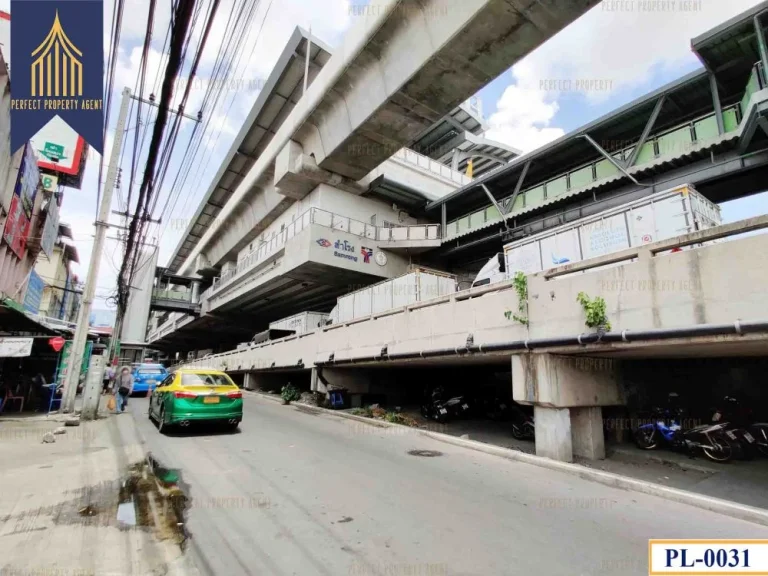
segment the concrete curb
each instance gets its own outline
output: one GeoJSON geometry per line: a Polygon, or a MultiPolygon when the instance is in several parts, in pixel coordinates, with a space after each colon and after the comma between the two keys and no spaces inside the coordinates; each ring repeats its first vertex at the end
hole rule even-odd
{"type": "Polygon", "coordinates": [[[611,454],[624,458],[633,462],[642,463],[645,459],[685,471],[689,470],[704,473],[711,475],[719,473],[721,470],[714,467],[710,467],[699,464],[693,463],[682,462],[646,452],[640,452],[636,455],[629,451],[619,448],[613,448],[611,454]]]}
{"type": "MultiPolygon", "coordinates": [[[[768,526],[768,510],[749,506],[635,479],[574,464],[557,461],[506,448],[499,447],[471,440],[463,439],[437,432],[426,431],[388,422],[374,420],[340,411],[302,405],[303,408],[361,422],[383,428],[402,428],[404,432],[422,435],[438,441],[460,447],[573,475],[608,486],[658,497],[747,521],[768,526]]],[[[274,397],[260,392],[248,391],[254,395],[274,399],[274,397]]]]}

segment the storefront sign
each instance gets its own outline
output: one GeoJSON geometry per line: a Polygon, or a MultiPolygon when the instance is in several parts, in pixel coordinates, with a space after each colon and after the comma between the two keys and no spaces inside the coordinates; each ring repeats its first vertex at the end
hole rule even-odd
{"type": "Polygon", "coordinates": [[[56,192],[58,185],[58,177],[53,175],[47,174],[42,174],[42,178],[41,178],[43,189],[50,192],[56,192]]]}
{"type": "Polygon", "coordinates": [[[26,242],[29,235],[33,207],[39,185],[40,177],[39,171],[32,147],[28,143],[24,146],[24,150],[16,181],[4,232],[4,239],[19,258],[23,258],[26,251],[26,242]]]}
{"type": "Polygon", "coordinates": [[[32,338],[0,338],[0,358],[13,357],[26,357],[30,356],[34,339],[32,338]]]}
{"type": "Polygon", "coordinates": [[[41,249],[46,256],[51,257],[52,255],[56,240],[58,236],[59,218],[59,209],[58,198],[56,194],[52,194],[48,203],[46,220],[43,227],[43,231],[41,237],[41,249]]]}
{"type": "Polygon", "coordinates": [[[45,283],[39,275],[32,269],[29,279],[23,307],[25,311],[36,315],[39,311],[42,295],[45,285],[45,283]]]}
{"type": "Polygon", "coordinates": [[[66,342],[64,338],[60,337],[55,337],[48,340],[49,344],[56,352],[60,351],[66,342]]]}

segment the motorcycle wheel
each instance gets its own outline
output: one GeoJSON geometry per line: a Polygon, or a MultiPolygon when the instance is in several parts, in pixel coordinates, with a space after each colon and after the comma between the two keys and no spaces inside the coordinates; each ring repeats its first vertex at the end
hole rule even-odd
{"type": "Polygon", "coordinates": [[[768,426],[761,424],[757,424],[750,426],[749,431],[756,438],[757,450],[764,456],[768,456],[768,426]]]}
{"type": "Polygon", "coordinates": [[[730,461],[733,457],[735,451],[731,441],[724,437],[712,436],[710,440],[714,446],[703,446],[702,449],[706,457],[713,461],[722,463],[730,461]]]}
{"type": "Polygon", "coordinates": [[[637,446],[644,450],[652,450],[658,448],[657,432],[655,428],[651,430],[645,430],[639,429],[634,431],[634,439],[637,446]]]}
{"type": "Polygon", "coordinates": [[[517,424],[513,424],[512,427],[512,434],[514,438],[518,440],[522,440],[526,439],[526,435],[522,427],[518,426],[517,424]]]}

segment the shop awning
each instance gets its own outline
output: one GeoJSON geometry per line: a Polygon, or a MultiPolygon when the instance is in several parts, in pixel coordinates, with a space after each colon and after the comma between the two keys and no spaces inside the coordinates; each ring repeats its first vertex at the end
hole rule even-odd
{"type": "Polygon", "coordinates": [[[57,332],[30,318],[26,314],[20,304],[11,299],[0,294],[0,334],[24,332],[40,334],[41,335],[56,335],[57,332]]]}

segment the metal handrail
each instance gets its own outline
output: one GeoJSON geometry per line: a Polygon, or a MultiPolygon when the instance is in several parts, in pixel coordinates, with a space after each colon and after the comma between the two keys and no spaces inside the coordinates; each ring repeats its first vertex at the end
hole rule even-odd
{"type": "Polygon", "coordinates": [[[206,299],[241,273],[250,270],[263,262],[285,245],[285,243],[308,226],[313,224],[348,233],[363,238],[384,241],[386,231],[387,240],[391,240],[392,230],[407,228],[407,239],[411,238],[410,228],[421,228],[425,230],[424,239],[440,239],[440,224],[425,224],[390,227],[379,227],[316,207],[311,207],[269,240],[264,242],[255,250],[250,253],[244,258],[232,269],[214,279],[212,286],[201,294],[201,300],[206,299]],[[430,238],[429,229],[434,230],[434,238],[430,238]]]}

